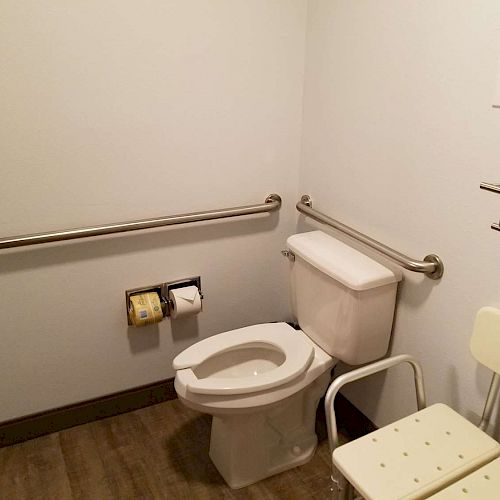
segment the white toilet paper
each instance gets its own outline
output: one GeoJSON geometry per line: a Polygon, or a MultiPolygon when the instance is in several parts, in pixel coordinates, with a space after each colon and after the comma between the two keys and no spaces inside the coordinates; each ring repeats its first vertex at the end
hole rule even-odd
{"type": "Polygon", "coordinates": [[[181,318],[199,313],[202,308],[201,299],[198,288],[194,286],[190,286],[174,289],[169,291],[169,298],[172,302],[172,306],[170,316],[173,319],[181,318]]]}

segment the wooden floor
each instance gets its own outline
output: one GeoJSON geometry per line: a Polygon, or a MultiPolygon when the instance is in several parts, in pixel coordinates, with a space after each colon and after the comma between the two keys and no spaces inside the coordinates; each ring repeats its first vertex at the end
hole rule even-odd
{"type": "Polygon", "coordinates": [[[174,400],[76,427],[8,447],[0,449],[0,500],[30,499],[168,499],[305,499],[310,500],[332,498],[330,493],[328,445],[323,428],[319,428],[320,443],[314,458],[307,464],[239,490],[230,490],[211,462],[208,456],[210,417],[187,409],[178,400],[174,400]]]}

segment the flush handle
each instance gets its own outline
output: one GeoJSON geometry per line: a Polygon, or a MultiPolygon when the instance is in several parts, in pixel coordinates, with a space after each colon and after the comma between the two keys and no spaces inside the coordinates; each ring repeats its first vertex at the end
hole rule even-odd
{"type": "Polygon", "coordinates": [[[291,262],[295,261],[295,255],[292,251],[285,249],[287,250],[282,250],[281,253],[284,257],[288,258],[291,262]]]}

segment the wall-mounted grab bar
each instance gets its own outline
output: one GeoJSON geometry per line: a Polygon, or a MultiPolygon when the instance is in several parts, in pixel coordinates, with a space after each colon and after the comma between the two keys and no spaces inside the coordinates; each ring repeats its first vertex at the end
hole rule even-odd
{"type": "Polygon", "coordinates": [[[442,277],[444,270],[444,266],[442,261],[437,255],[433,254],[427,255],[423,261],[414,260],[403,254],[344,224],[312,208],[312,201],[310,195],[303,195],[296,206],[297,210],[307,216],[342,232],[375,250],[394,261],[406,269],[415,272],[423,273],[432,279],[438,279],[442,277]]]}
{"type": "Polygon", "coordinates": [[[495,184],[483,182],[481,183],[480,184],[480,189],[486,190],[497,193],[500,193],[500,186],[499,184],[495,184]]]}
{"type": "MultiPolygon", "coordinates": [[[[496,193],[500,193],[500,184],[495,184],[483,182],[481,183],[480,184],[480,189],[481,189],[496,193]]],[[[500,224],[498,223],[492,223],[490,227],[496,231],[500,231],[500,224]]]]}
{"type": "Polygon", "coordinates": [[[0,250],[2,249],[32,245],[67,240],[124,232],[147,229],[165,226],[247,215],[276,211],[281,207],[281,197],[276,194],[270,194],[263,204],[259,204],[184,214],[137,220],[91,227],[87,227],[9,237],[0,239],[0,250]]]}

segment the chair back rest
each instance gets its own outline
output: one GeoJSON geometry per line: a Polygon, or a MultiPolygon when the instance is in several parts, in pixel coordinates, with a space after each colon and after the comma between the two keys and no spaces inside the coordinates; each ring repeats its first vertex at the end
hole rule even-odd
{"type": "Polygon", "coordinates": [[[500,374],[500,310],[493,307],[483,307],[477,312],[470,344],[471,353],[477,361],[484,365],[493,371],[500,374]]]}

